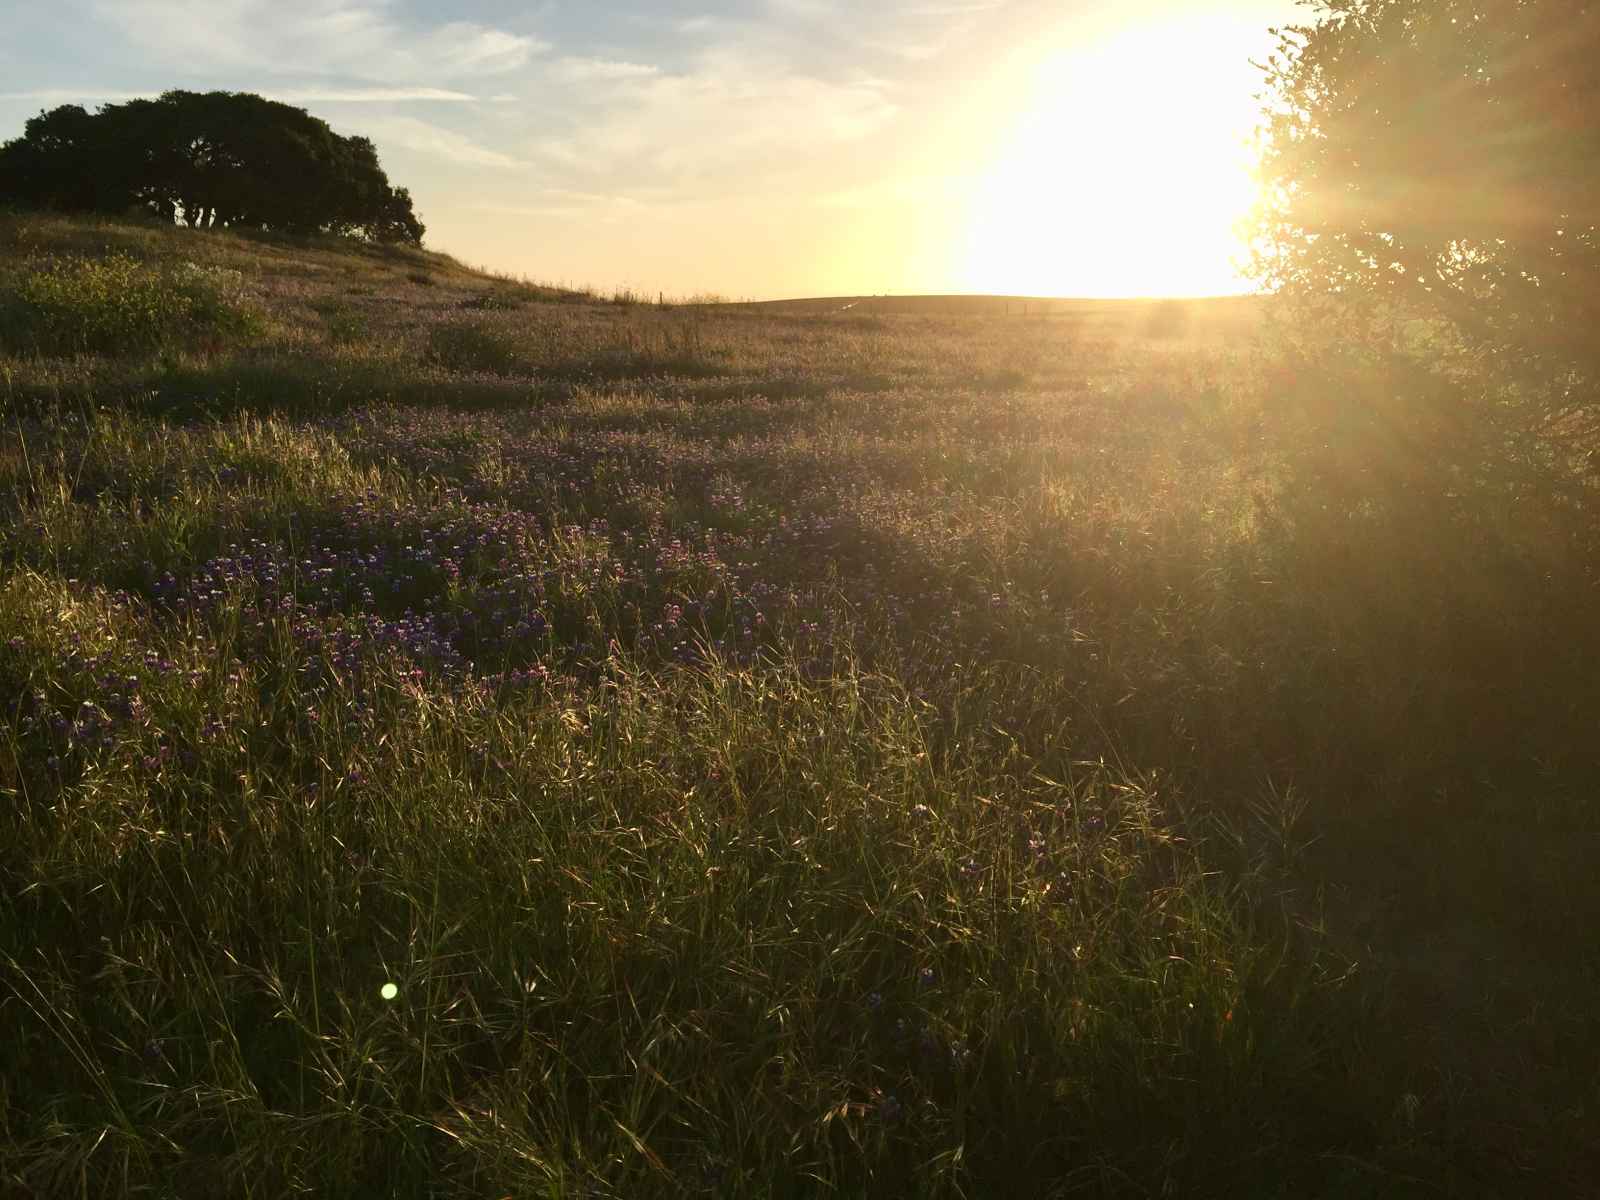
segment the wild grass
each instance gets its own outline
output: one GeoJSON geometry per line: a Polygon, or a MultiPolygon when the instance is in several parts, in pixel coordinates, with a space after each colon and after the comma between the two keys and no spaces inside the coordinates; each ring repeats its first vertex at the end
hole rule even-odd
{"type": "Polygon", "coordinates": [[[432,259],[388,259],[305,244],[9,218],[0,235],[26,261],[137,242],[149,270],[188,260],[236,273],[257,332],[225,343],[185,331],[157,349],[64,354],[7,345],[0,497],[0,1187],[25,1195],[1038,1195],[1329,1196],[1580,1194],[1595,1164],[1595,948],[1595,755],[1594,484],[1570,445],[1485,474],[1444,383],[1405,366],[1230,343],[1202,305],[1175,331],[1140,309],[1090,322],[977,312],[849,314],[579,303],[432,259]]]}
{"type": "Polygon", "coordinates": [[[0,345],[10,350],[56,356],[84,353],[113,356],[151,351],[184,342],[196,345],[240,338],[254,331],[258,323],[238,297],[240,277],[236,271],[187,263],[161,268],[148,266],[124,254],[98,258],[56,258],[23,269],[11,285],[0,290],[0,345]]]}

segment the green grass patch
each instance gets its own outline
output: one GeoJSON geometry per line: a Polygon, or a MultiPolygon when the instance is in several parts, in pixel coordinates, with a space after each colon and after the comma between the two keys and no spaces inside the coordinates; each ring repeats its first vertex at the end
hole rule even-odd
{"type": "Polygon", "coordinates": [[[372,322],[364,310],[341,301],[331,300],[320,302],[317,307],[323,318],[325,330],[330,341],[336,344],[357,345],[370,339],[372,322]]]}
{"type": "Polygon", "coordinates": [[[157,267],[120,254],[100,258],[74,257],[52,259],[24,268],[0,296],[0,343],[9,351],[58,356],[76,354],[128,355],[170,346],[215,347],[248,334],[258,326],[258,320],[241,298],[238,272],[191,263],[157,267]]]}

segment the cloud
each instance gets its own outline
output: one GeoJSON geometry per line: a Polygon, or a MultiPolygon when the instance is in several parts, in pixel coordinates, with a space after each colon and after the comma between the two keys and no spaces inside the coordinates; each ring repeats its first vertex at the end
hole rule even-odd
{"type": "Polygon", "coordinates": [[[416,118],[401,116],[383,116],[365,121],[362,132],[372,138],[380,151],[393,146],[465,166],[484,167],[502,170],[522,170],[531,164],[513,156],[481,144],[466,136],[416,118]]]}
{"type": "Polygon", "coordinates": [[[566,98],[579,113],[568,130],[552,131],[528,143],[528,152],[564,171],[572,182],[644,182],[677,188],[704,184],[710,176],[734,174],[750,180],[778,164],[787,169],[824,146],[863,139],[885,128],[900,111],[888,83],[873,79],[828,80],[795,70],[767,56],[734,46],[708,48],[689,70],[601,73],[570,81],[576,90],[566,98]]]}
{"type": "Polygon", "coordinates": [[[272,90],[262,93],[268,98],[294,104],[323,103],[474,102],[477,98],[473,94],[445,89],[423,87],[403,88],[368,87],[364,88],[306,88],[283,90],[272,90]]]}
{"type": "MultiPolygon", "coordinates": [[[[358,87],[354,88],[311,88],[267,89],[259,93],[269,99],[291,104],[332,103],[473,102],[478,98],[468,93],[438,88],[358,87]]],[[[0,101],[30,101],[54,104],[125,101],[142,98],[156,98],[164,88],[153,88],[142,91],[87,89],[49,88],[0,93],[0,101]]]]}
{"type": "Polygon", "coordinates": [[[543,188],[532,193],[533,199],[510,202],[478,201],[466,206],[474,211],[503,216],[546,219],[581,219],[591,223],[612,224],[637,219],[645,213],[658,212],[663,206],[637,197],[586,192],[560,188],[543,188]]]}
{"type": "Polygon", "coordinates": [[[907,7],[903,11],[906,15],[916,17],[933,17],[970,16],[992,11],[1003,6],[1005,0],[972,0],[965,2],[920,4],[907,7]]]}
{"type": "Polygon", "coordinates": [[[592,154],[586,152],[585,147],[574,139],[554,137],[541,137],[528,146],[529,153],[551,164],[572,169],[580,168],[594,161],[592,154]]]}
{"type": "Polygon", "coordinates": [[[561,78],[570,82],[611,81],[649,77],[660,74],[660,68],[654,65],[627,61],[594,58],[568,57],[560,60],[555,66],[555,73],[561,78]]]}
{"type": "Polygon", "coordinates": [[[780,14],[799,17],[805,19],[832,19],[838,15],[838,5],[832,0],[768,0],[770,10],[780,14]]]}
{"type": "Polygon", "coordinates": [[[56,105],[77,104],[81,105],[96,102],[115,102],[154,96],[156,92],[117,91],[91,88],[85,89],[51,88],[6,92],[0,92],[0,101],[25,101],[56,105]]]}
{"type": "Polygon", "coordinates": [[[736,27],[733,22],[710,14],[702,14],[672,22],[670,27],[680,34],[694,36],[708,34],[736,27]]]}
{"type": "MultiPolygon", "coordinates": [[[[952,76],[980,75],[997,51],[1014,41],[1019,8],[1059,5],[1057,0],[757,0],[691,7],[672,4],[639,15],[633,26],[650,32],[580,59],[579,48],[526,75],[522,96],[514,153],[537,164],[537,178],[578,191],[639,196],[641,184],[657,188],[679,205],[697,197],[722,202],[813,199],[809,212],[869,211],[913,202],[930,172],[928,144],[947,136],[927,129],[932,114],[949,113],[952,76]],[[907,170],[920,177],[917,187],[891,191],[873,180],[907,170]]],[[[565,209],[578,201],[500,195],[487,199],[565,209]]],[[[952,137],[965,137],[968,126],[957,119],[952,137]]]]}
{"type": "Polygon", "coordinates": [[[550,47],[539,39],[468,21],[453,21],[428,27],[409,27],[395,18],[390,0],[215,0],[203,6],[187,0],[92,0],[94,14],[159,61],[195,71],[266,71],[276,74],[334,74],[382,82],[407,83],[420,78],[449,79],[512,71],[550,47]]]}
{"type": "Polygon", "coordinates": [[[961,47],[982,18],[1004,7],[1006,0],[954,0],[949,3],[916,4],[897,10],[895,21],[889,22],[874,36],[867,38],[864,43],[869,48],[908,62],[924,62],[961,47]]]}

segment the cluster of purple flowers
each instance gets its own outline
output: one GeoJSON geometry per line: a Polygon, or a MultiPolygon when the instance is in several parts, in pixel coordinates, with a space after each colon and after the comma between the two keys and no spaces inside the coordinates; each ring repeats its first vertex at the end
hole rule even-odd
{"type": "Polygon", "coordinates": [[[308,660],[304,670],[311,685],[358,672],[380,661],[403,671],[408,665],[429,675],[492,678],[514,687],[545,679],[552,667],[569,670],[595,665],[617,642],[651,649],[665,661],[698,662],[708,651],[750,663],[773,632],[765,607],[799,599],[771,585],[747,590],[712,538],[692,530],[613,533],[604,520],[549,529],[532,513],[480,502],[455,492],[424,506],[397,510],[369,497],[325,510],[286,537],[261,536],[236,544],[185,572],[147,567],[148,593],[158,610],[215,624],[223,615],[245,646],[286,630],[308,660]]]}
{"type": "MultiPolygon", "coordinates": [[[[678,626],[658,618],[659,606],[643,606],[637,631],[615,621],[608,635],[636,632],[657,643],[663,658],[693,661],[708,647],[725,657],[747,662],[781,615],[784,637],[801,643],[796,656],[811,673],[826,669],[821,657],[811,660],[803,642],[819,646],[841,635],[845,611],[893,631],[905,646],[931,635],[983,657],[995,652],[1005,631],[1029,620],[1009,589],[1000,592],[978,574],[948,566],[982,559],[1004,515],[997,510],[952,527],[950,485],[927,477],[926,455],[906,445],[886,411],[884,428],[860,442],[800,450],[787,442],[780,406],[771,406],[772,427],[719,429],[714,406],[687,414],[675,410],[670,421],[648,414],[648,396],[636,411],[629,402],[588,412],[566,411],[558,424],[538,409],[490,412],[377,408],[350,412],[333,429],[357,460],[399,466],[477,502],[507,505],[519,513],[607,513],[618,529],[603,536],[623,565],[617,582],[685,608],[678,626]],[[755,602],[756,611],[729,621],[707,638],[691,601],[712,582],[755,602]]],[[[564,569],[575,584],[580,573],[570,564],[564,569]]],[[[971,414],[982,423],[986,405],[971,414]]]]}
{"type": "MultiPolygon", "coordinates": [[[[939,641],[982,656],[994,630],[1027,616],[990,582],[940,565],[975,560],[960,539],[982,539],[982,530],[955,531],[948,522],[948,484],[916,472],[897,443],[892,405],[860,440],[805,448],[786,443],[785,406],[766,405],[771,427],[751,422],[748,404],[733,423],[712,404],[664,419],[650,414],[648,399],[571,411],[557,424],[537,409],[480,413],[439,407],[356,409],[326,427],[357,460],[410,473],[435,492],[409,502],[377,494],[328,503],[195,563],[147,566],[140,589],[159,613],[209,626],[240,657],[286,634],[300,657],[303,683],[314,688],[370,672],[516,690],[564,676],[594,677],[616,646],[645,652],[664,662],[696,664],[708,657],[749,665],[776,648],[808,675],[832,672],[840,639],[897,630],[906,648],[939,641]]],[[[214,478],[227,486],[235,475],[222,465],[214,478]]],[[[968,861],[961,873],[976,880],[983,871],[968,861]]],[[[101,736],[85,721],[83,739],[101,736]]]]}
{"type": "MultiPolygon", "coordinates": [[[[65,688],[53,695],[36,688],[18,698],[19,733],[44,737],[50,748],[44,760],[53,771],[68,762],[101,756],[133,737],[143,734],[153,722],[145,693],[147,681],[175,673],[174,663],[152,650],[138,656],[121,655],[106,651],[86,655],[71,649],[61,658],[54,676],[65,688]]],[[[154,770],[166,762],[172,751],[158,736],[142,757],[145,768],[154,770]]],[[[7,643],[13,651],[25,648],[25,640],[15,637],[7,643]]]]}

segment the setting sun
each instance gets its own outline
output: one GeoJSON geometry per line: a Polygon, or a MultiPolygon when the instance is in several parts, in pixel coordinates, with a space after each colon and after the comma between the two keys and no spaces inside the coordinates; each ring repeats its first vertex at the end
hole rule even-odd
{"type": "Polygon", "coordinates": [[[1108,42],[1065,49],[1047,59],[1038,70],[1033,104],[997,142],[992,159],[978,174],[959,279],[966,291],[1014,294],[1132,296],[1223,294],[1244,290],[1235,264],[1243,250],[1236,228],[1256,197],[1248,141],[1256,118],[1250,67],[1239,47],[1250,44],[1251,29],[1229,19],[1193,19],[1123,34],[1108,42]]]}
{"type": "Polygon", "coordinates": [[[197,25],[172,4],[103,4],[90,32],[109,68],[88,80],[78,65],[87,52],[52,62],[47,49],[78,36],[65,30],[14,69],[0,95],[0,128],[20,129],[41,106],[119,103],[173,87],[258,91],[271,100],[309,107],[337,133],[369,137],[393,178],[404,181],[433,248],[536,280],[657,295],[753,298],[969,292],[1089,297],[1198,295],[1248,290],[1233,267],[1240,248],[1233,227],[1253,201],[1248,141],[1262,79],[1249,62],[1270,52],[1269,27],[1295,20],[1294,0],[1146,0],[1067,6],[1053,0],[957,0],[860,6],[837,0],[779,0],[742,6],[600,0],[593,6],[546,6],[510,19],[503,6],[460,0],[435,16],[374,0],[240,0],[197,25]]]}

